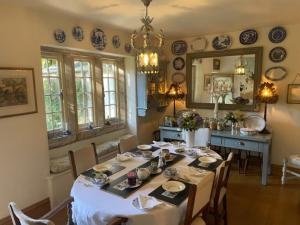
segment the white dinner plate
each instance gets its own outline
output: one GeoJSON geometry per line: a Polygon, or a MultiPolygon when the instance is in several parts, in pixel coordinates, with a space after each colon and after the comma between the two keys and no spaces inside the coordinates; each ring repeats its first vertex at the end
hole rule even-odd
{"type": "Polygon", "coordinates": [[[184,190],[185,188],[185,184],[181,182],[177,181],[169,181],[165,183],[162,186],[162,188],[166,191],[173,193],[179,192],[184,190]]]}
{"type": "Polygon", "coordinates": [[[119,154],[116,156],[116,160],[120,162],[123,162],[131,160],[133,157],[131,154],[123,153],[125,154],[119,154]]]}
{"type": "Polygon", "coordinates": [[[215,158],[208,156],[202,156],[204,157],[199,157],[198,160],[202,163],[209,164],[213,163],[217,161],[215,158]]]}
{"type": "Polygon", "coordinates": [[[138,145],[137,148],[141,150],[148,150],[152,149],[152,146],[150,145],[138,145]]]}
{"type": "Polygon", "coordinates": [[[266,123],[264,119],[262,117],[255,115],[254,115],[247,117],[244,121],[244,125],[247,129],[248,128],[254,129],[260,132],[261,131],[265,128],[266,123]]]}
{"type": "Polygon", "coordinates": [[[99,165],[95,165],[93,168],[95,171],[100,172],[109,171],[112,167],[112,165],[110,164],[97,164],[99,165]]]}

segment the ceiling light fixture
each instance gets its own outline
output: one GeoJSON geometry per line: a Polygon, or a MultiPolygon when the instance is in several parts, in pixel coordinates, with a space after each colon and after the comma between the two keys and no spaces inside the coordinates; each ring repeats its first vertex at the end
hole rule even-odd
{"type": "Polygon", "coordinates": [[[247,62],[243,57],[244,56],[240,56],[240,57],[237,63],[235,70],[235,74],[238,75],[244,75],[246,74],[246,70],[247,62]]]}
{"type": "Polygon", "coordinates": [[[157,34],[154,33],[154,30],[151,24],[154,19],[148,16],[148,8],[152,0],[141,0],[146,8],[146,15],[141,20],[143,24],[138,34],[135,30],[131,36],[131,45],[135,50],[137,54],[137,70],[142,73],[149,75],[154,75],[159,73],[159,52],[164,43],[164,35],[162,30],[157,34]]]}

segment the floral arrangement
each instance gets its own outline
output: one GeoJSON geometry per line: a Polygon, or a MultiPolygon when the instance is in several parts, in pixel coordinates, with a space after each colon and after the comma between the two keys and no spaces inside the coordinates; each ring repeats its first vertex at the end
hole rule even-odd
{"type": "Polygon", "coordinates": [[[231,123],[235,123],[239,122],[244,121],[245,117],[244,113],[243,113],[240,111],[237,111],[233,112],[228,112],[225,117],[224,119],[225,121],[223,122],[227,123],[229,120],[231,123]]]}
{"type": "Polygon", "coordinates": [[[183,129],[189,131],[194,131],[200,128],[202,122],[202,118],[198,113],[189,111],[190,112],[184,112],[178,117],[177,122],[178,126],[183,129]]]}

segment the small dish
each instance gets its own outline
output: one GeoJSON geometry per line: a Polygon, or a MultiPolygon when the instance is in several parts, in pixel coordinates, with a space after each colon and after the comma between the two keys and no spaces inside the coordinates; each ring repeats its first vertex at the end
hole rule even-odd
{"type": "Polygon", "coordinates": [[[98,172],[102,172],[109,171],[112,167],[112,165],[110,164],[97,164],[99,165],[95,165],[93,168],[93,170],[94,170],[98,172]]]}
{"type": "Polygon", "coordinates": [[[173,193],[175,193],[183,191],[185,188],[185,184],[181,182],[177,181],[169,181],[165,183],[162,186],[162,188],[166,191],[173,193]]]}
{"type": "Polygon", "coordinates": [[[117,154],[116,159],[116,160],[120,162],[124,162],[127,161],[132,160],[133,156],[130,154],[124,153],[126,154],[117,154]]]}
{"type": "Polygon", "coordinates": [[[197,159],[202,163],[207,164],[215,163],[217,160],[215,158],[208,156],[203,156],[197,159]]]}
{"type": "Polygon", "coordinates": [[[152,171],[151,172],[152,175],[159,174],[163,171],[162,170],[161,168],[156,169],[158,170],[152,171]]]}
{"type": "Polygon", "coordinates": [[[140,150],[148,150],[152,149],[152,146],[150,145],[139,145],[136,147],[140,150]]]}
{"type": "Polygon", "coordinates": [[[129,185],[127,180],[124,182],[126,187],[126,188],[131,189],[139,187],[142,183],[142,180],[141,182],[138,178],[136,181],[136,184],[134,185],[129,185]]]}
{"type": "Polygon", "coordinates": [[[185,149],[181,147],[177,148],[175,150],[176,153],[184,153],[185,151],[185,149]]]}

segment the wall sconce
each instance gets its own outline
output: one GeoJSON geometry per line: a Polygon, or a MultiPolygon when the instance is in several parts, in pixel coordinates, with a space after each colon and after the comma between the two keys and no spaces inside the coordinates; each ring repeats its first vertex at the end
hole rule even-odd
{"type": "MultiPolygon", "coordinates": [[[[264,115],[264,119],[267,123],[267,104],[273,104],[277,102],[279,97],[279,96],[276,92],[276,90],[273,83],[272,83],[265,82],[261,84],[258,91],[258,95],[256,97],[257,101],[261,103],[265,103],[264,115]]],[[[266,126],[262,132],[263,133],[269,133],[269,131],[267,131],[266,126]]]]}
{"type": "Polygon", "coordinates": [[[170,87],[166,93],[166,97],[173,100],[173,115],[175,118],[176,112],[176,100],[180,100],[184,98],[185,97],[185,93],[183,93],[181,86],[179,84],[173,83],[170,87]]]}

